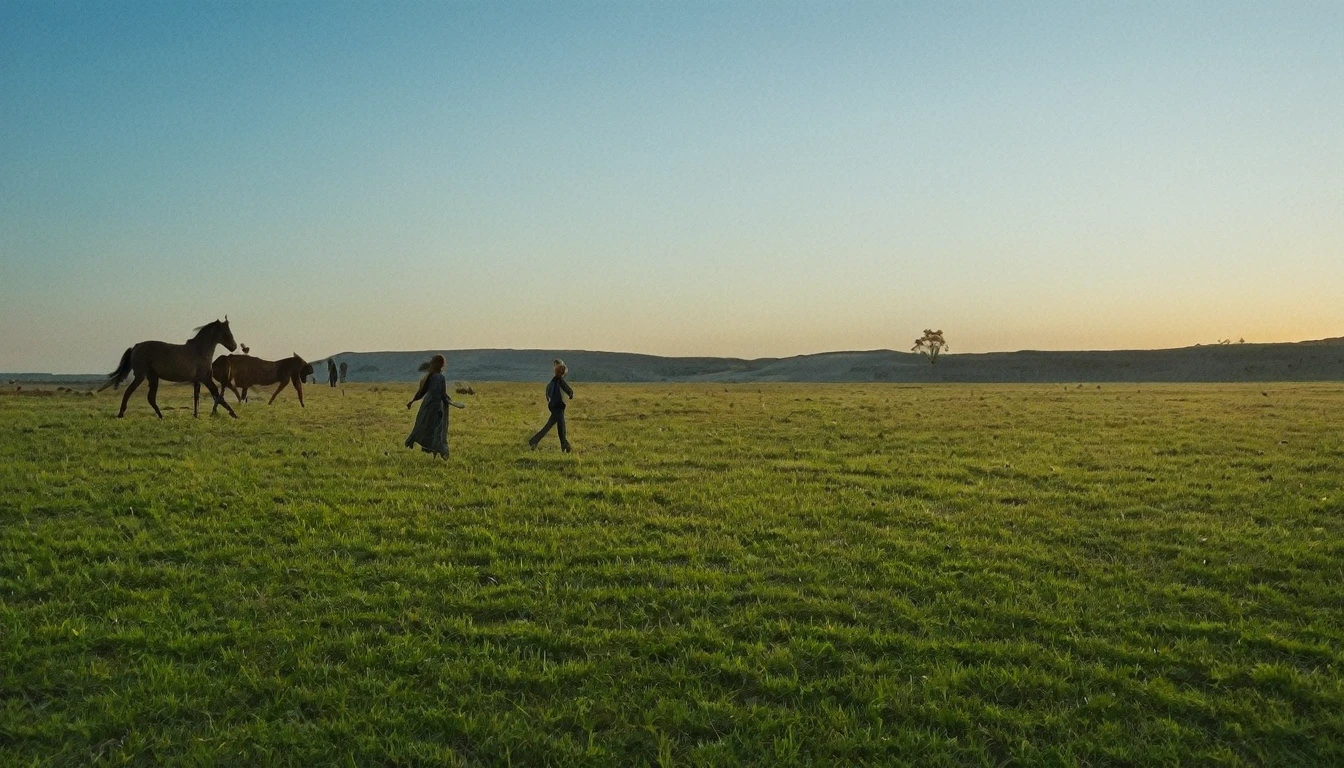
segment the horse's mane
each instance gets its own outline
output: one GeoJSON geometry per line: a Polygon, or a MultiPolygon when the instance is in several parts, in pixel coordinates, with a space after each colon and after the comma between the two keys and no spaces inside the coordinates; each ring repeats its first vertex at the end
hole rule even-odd
{"type": "Polygon", "coordinates": [[[222,321],[217,319],[216,320],[193,329],[192,333],[193,333],[192,337],[193,340],[199,337],[204,330],[216,326],[221,326],[227,321],[222,321]]]}

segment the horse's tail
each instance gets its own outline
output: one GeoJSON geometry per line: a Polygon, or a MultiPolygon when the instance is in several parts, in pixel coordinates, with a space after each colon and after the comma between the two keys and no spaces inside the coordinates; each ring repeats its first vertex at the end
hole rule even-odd
{"type": "Polygon", "coordinates": [[[122,357],[118,368],[107,376],[107,381],[98,391],[102,391],[111,386],[119,386],[126,378],[129,374],[132,368],[132,359],[133,347],[126,350],[122,357]]]}

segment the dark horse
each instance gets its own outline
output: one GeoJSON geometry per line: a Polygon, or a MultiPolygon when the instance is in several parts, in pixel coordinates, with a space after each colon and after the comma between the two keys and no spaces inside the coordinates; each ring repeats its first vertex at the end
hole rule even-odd
{"type": "Polygon", "coordinates": [[[300,406],[304,406],[302,384],[303,378],[313,373],[313,367],[296,354],[288,358],[277,361],[267,361],[253,356],[236,355],[222,355],[215,359],[212,368],[213,378],[224,388],[232,390],[240,402],[245,401],[249,387],[280,383],[268,404],[272,403],[287,384],[292,383],[298,395],[300,406]]]}
{"type": "Polygon", "coordinates": [[[148,401],[161,420],[162,414],[156,402],[159,379],[175,382],[192,382],[194,391],[193,416],[198,415],[200,388],[204,383],[217,403],[222,403],[230,415],[237,419],[236,414],[222,398],[211,379],[211,356],[216,345],[222,345],[232,352],[237,348],[226,317],[223,321],[217,320],[198,328],[195,336],[185,344],[171,344],[159,341],[141,342],[126,350],[117,369],[108,375],[108,381],[99,390],[119,384],[133,371],[135,376],[124,392],[118,419],[124,416],[130,396],[144,378],[149,380],[148,401]]]}

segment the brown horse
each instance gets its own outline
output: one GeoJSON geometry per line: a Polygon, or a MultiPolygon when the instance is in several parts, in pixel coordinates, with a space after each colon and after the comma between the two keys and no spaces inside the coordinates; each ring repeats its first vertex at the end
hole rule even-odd
{"type": "Polygon", "coordinates": [[[272,403],[287,384],[292,383],[297,392],[300,404],[304,408],[302,385],[303,378],[313,373],[313,367],[297,355],[277,361],[269,361],[254,357],[234,354],[217,357],[212,366],[212,376],[224,388],[232,390],[240,402],[247,400],[247,390],[253,386],[262,386],[279,383],[268,404],[272,403]]]}
{"type": "MultiPolygon", "coordinates": [[[[156,402],[159,380],[192,383],[194,392],[193,415],[197,417],[201,384],[205,385],[217,403],[224,403],[211,378],[211,356],[216,345],[222,345],[232,352],[237,348],[226,317],[223,321],[217,320],[196,329],[196,335],[185,344],[174,344],[158,341],[141,342],[126,350],[117,369],[108,375],[108,381],[98,391],[120,384],[134,370],[134,378],[124,393],[118,418],[124,416],[130,396],[144,378],[149,380],[148,401],[160,419],[164,418],[156,402]]],[[[224,402],[225,408],[232,417],[238,418],[235,412],[224,402]]]]}

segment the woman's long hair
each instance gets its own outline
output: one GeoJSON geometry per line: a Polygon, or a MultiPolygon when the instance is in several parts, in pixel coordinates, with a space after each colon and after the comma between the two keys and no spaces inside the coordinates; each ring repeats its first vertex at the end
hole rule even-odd
{"type": "Polygon", "coordinates": [[[418,369],[421,372],[426,372],[430,374],[435,373],[442,372],[446,366],[446,359],[444,355],[440,354],[436,354],[428,361],[420,365],[418,369]]]}

